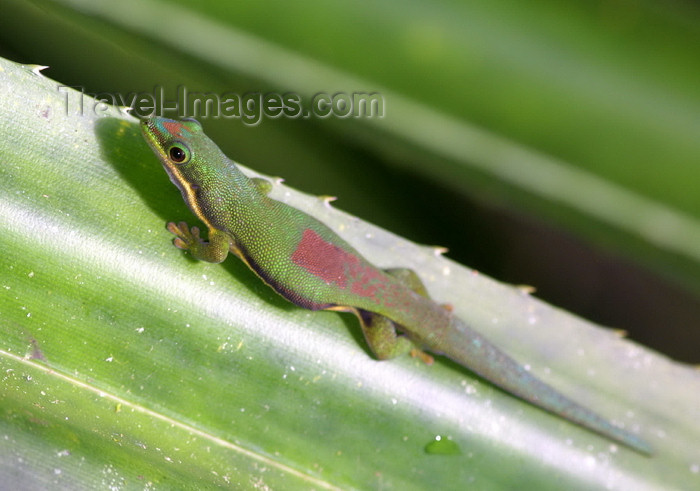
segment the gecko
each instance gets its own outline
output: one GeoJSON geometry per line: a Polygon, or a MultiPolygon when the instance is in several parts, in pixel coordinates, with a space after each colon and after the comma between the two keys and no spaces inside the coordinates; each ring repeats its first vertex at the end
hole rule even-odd
{"type": "Polygon", "coordinates": [[[169,222],[166,229],[176,236],[172,242],[180,249],[189,251],[195,259],[219,264],[231,253],[241,259],[262,281],[287,300],[305,309],[350,312],[357,316],[368,346],[377,359],[384,360],[412,352],[427,361],[432,359],[425,351],[447,357],[507,392],[538,407],[645,455],[652,455],[652,447],[642,438],[615,425],[593,411],[574,401],[533,375],[524,367],[455,315],[449,307],[432,300],[417,273],[407,268],[381,269],[374,266],[352,246],[319,220],[268,195],[272,188],[270,180],[245,175],[204,132],[201,123],[191,118],[176,120],[153,116],[141,120],[142,133],[191,211],[208,229],[207,241],[202,238],[198,226],[189,227],[185,222],[169,222]]]}

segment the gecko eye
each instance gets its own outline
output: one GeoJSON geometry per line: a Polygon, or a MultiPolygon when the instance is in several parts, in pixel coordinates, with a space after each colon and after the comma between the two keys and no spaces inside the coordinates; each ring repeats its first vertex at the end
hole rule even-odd
{"type": "Polygon", "coordinates": [[[188,148],[180,145],[172,145],[169,150],[168,153],[170,160],[175,163],[180,164],[184,163],[190,159],[190,153],[188,148]]]}

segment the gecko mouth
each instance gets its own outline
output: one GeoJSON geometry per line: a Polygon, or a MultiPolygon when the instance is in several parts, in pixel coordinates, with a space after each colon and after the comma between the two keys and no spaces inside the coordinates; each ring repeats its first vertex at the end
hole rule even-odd
{"type": "Polygon", "coordinates": [[[140,121],[141,130],[148,145],[159,155],[165,157],[165,153],[166,139],[158,120],[155,118],[145,118],[140,121]]]}

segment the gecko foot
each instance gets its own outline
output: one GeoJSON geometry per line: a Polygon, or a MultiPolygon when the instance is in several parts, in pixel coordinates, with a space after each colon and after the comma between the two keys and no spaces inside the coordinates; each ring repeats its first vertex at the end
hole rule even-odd
{"type": "Polygon", "coordinates": [[[454,311],[454,306],[450,303],[445,303],[441,304],[441,306],[442,308],[451,313],[454,311]]]}
{"type": "Polygon", "coordinates": [[[410,355],[415,358],[419,358],[422,361],[427,365],[432,365],[434,361],[434,357],[425,352],[416,348],[412,348],[410,352],[410,355]]]}
{"type": "Polygon", "coordinates": [[[188,250],[195,244],[201,241],[199,228],[195,226],[190,229],[190,228],[185,221],[177,223],[170,221],[167,225],[167,230],[177,237],[173,241],[173,243],[177,248],[184,250],[188,250]]]}

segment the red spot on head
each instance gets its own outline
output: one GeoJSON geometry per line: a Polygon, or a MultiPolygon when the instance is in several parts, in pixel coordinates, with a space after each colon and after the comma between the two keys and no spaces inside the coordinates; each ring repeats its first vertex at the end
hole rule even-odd
{"type": "Polygon", "coordinates": [[[164,121],[162,124],[165,130],[170,134],[176,137],[181,138],[183,137],[182,132],[184,126],[181,122],[173,121],[164,121]]]}

